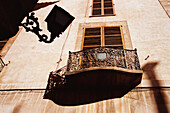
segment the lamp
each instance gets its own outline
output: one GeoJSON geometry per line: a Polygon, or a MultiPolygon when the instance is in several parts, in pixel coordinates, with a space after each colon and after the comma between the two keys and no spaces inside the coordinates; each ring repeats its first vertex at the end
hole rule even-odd
{"type": "Polygon", "coordinates": [[[25,23],[21,23],[21,27],[22,25],[26,30],[27,32],[30,31],[34,33],[39,37],[39,41],[42,41],[46,43],[50,43],[54,41],[53,40],[57,37],[55,36],[59,37],[60,34],[62,34],[75,18],[72,16],[66,11],[60,7],[59,7],[56,5],[55,5],[45,20],[47,23],[47,27],[49,32],[51,32],[51,36],[49,41],[47,35],[44,34],[42,35],[41,36],[39,32],[43,30],[39,28],[38,17],[37,19],[34,15],[34,13],[32,13],[29,15],[27,15],[27,18],[25,23]],[[35,22],[36,26],[34,27],[35,26],[31,27],[27,27],[30,25],[34,25],[35,22]]]}

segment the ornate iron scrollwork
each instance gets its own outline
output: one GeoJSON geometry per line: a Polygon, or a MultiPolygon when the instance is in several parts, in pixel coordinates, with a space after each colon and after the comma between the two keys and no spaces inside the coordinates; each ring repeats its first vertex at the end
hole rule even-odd
{"type": "Polygon", "coordinates": [[[50,91],[48,90],[52,90],[56,88],[60,88],[64,87],[64,85],[66,82],[65,76],[64,76],[66,72],[66,66],[65,66],[60,69],[56,71],[50,73],[48,81],[48,84],[46,92],[47,93],[50,91]]]}
{"type": "Polygon", "coordinates": [[[30,31],[34,33],[39,37],[39,41],[41,42],[42,41],[46,43],[51,43],[54,39],[56,37],[51,37],[49,41],[48,38],[48,36],[44,34],[41,35],[40,32],[41,31],[43,30],[41,29],[40,28],[38,20],[39,19],[34,16],[36,14],[33,12],[29,15],[28,13],[26,20],[26,22],[24,23],[19,24],[24,27],[28,33],[30,31]],[[32,27],[29,27],[30,26],[32,27]]]}
{"type": "Polygon", "coordinates": [[[141,70],[139,61],[137,53],[137,52],[136,48],[135,50],[126,50],[125,52],[126,56],[126,60],[127,68],[133,70],[141,70]]]}
{"type": "Polygon", "coordinates": [[[101,47],[99,48],[95,48],[83,51],[75,52],[70,52],[69,55],[67,71],[71,72],[86,68],[93,67],[118,67],[125,68],[133,70],[140,70],[140,66],[136,50],[137,49],[133,50],[118,49],[110,48],[101,47]],[[103,58],[99,58],[98,54],[103,54],[103,58]]]}

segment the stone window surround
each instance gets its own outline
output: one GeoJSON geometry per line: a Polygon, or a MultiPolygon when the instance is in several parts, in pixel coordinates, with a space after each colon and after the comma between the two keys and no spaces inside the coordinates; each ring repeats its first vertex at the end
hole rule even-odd
{"type": "Polygon", "coordinates": [[[111,22],[97,22],[93,23],[95,22],[89,23],[80,23],[79,26],[78,31],[77,38],[75,46],[75,50],[74,48],[75,51],[80,51],[82,47],[83,34],[85,26],[86,27],[97,27],[104,26],[108,27],[111,26],[109,27],[114,26],[122,26],[122,30],[123,34],[124,45],[125,49],[130,49],[132,50],[133,48],[131,40],[129,31],[127,21],[113,21],[111,22]]]}

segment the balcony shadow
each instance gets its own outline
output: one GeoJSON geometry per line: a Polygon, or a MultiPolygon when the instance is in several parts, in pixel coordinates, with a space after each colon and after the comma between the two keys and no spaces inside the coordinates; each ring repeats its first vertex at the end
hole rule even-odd
{"type": "Polygon", "coordinates": [[[152,85],[152,87],[156,87],[153,89],[154,95],[154,97],[156,102],[157,108],[159,113],[168,113],[168,109],[166,105],[166,100],[164,92],[160,91],[162,90],[157,88],[162,86],[161,85],[157,78],[157,76],[154,70],[155,68],[158,64],[158,62],[152,62],[150,63],[145,64],[142,68],[143,72],[147,75],[148,79],[150,79],[150,81],[152,85]]]}
{"type": "Polygon", "coordinates": [[[62,82],[59,77],[60,76],[54,76],[51,74],[49,79],[49,83],[48,83],[46,92],[44,96],[44,99],[49,99],[53,101],[55,103],[59,105],[66,106],[74,106],[92,103],[104,100],[116,98],[120,98],[122,97],[141,82],[142,74],[143,73],[132,73],[115,70],[101,69],[97,70],[90,70],[79,73],[77,73],[70,75],[66,75],[65,80],[66,78],[66,83],[62,84],[62,82]]]}

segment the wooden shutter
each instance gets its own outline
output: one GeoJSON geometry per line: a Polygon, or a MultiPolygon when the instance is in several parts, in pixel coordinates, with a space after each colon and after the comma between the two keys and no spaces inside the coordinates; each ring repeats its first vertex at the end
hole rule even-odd
{"type": "Polygon", "coordinates": [[[113,5],[112,0],[104,0],[104,1],[103,5],[104,4],[103,8],[104,12],[104,15],[113,15],[114,14],[113,9],[113,5]]]}
{"type": "Polygon", "coordinates": [[[84,50],[92,48],[104,46],[105,47],[117,48],[121,49],[125,48],[123,46],[124,44],[123,37],[122,33],[121,28],[120,26],[115,26],[113,27],[102,27],[90,28],[86,28],[85,27],[84,32],[83,48],[82,49],[84,50]]]}
{"type": "Polygon", "coordinates": [[[110,15],[114,15],[114,11],[113,4],[112,0],[93,0],[92,11],[92,16],[101,16],[110,15]]]}
{"type": "Polygon", "coordinates": [[[123,49],[123,44],[122,40],[121,31],[120,27],[104,27],[104,36],[105,46],[108,47],[119,48],[123,49]]]}
{"type": "Polygon", "coordinates": [[[100,11],[102,11],[101,7],[102,8],[101,0],[93,0],[92,14],[94,16],[99,16],[103,13],[100,11]]]}
{"type": "Polygon", "coordinates": [[[86,49],[88,49],[96,47],[100,47],[101,45],[101,28],[99,27],[95,28],[85,28],[84,39],[83,50],[86,49]]]}

